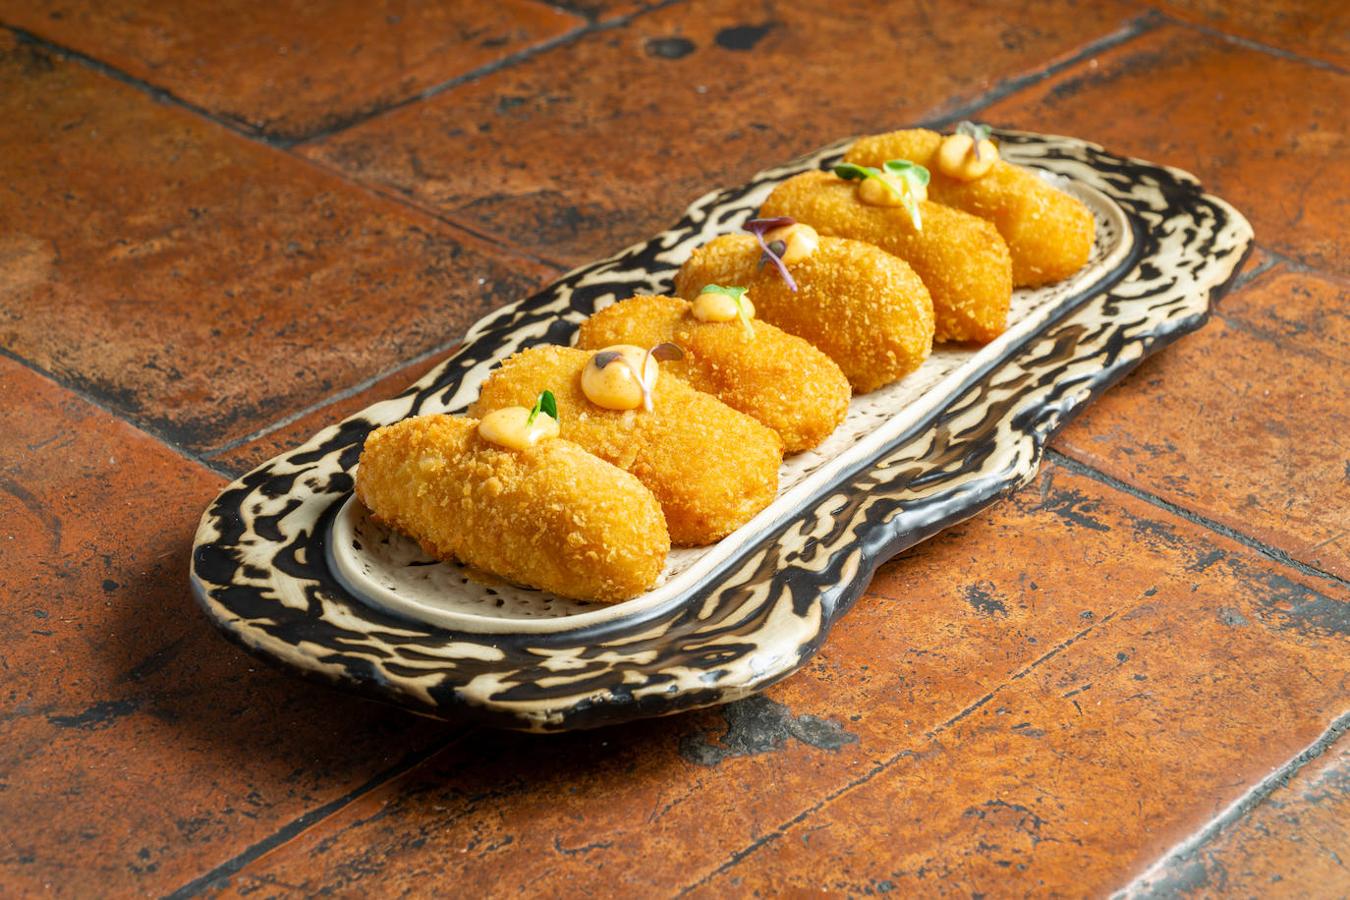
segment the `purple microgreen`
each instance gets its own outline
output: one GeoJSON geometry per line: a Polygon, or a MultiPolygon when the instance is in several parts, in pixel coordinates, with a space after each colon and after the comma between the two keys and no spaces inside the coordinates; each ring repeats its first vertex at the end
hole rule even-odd
{"type": "MultiPolygon", "coordinates": [[[[652,347],[649,352],[651,356],[659,361],[670,361],[682,359],[684,356],[684,351],[676,344],[669,342],[663,342],[652,347]]],[[[740,289],[741,293],[744,293],[744,289],[740,289]]]]}
{"type": "Polygon", "coordinates": [[[791,291],[796,292],[797,286],[781,256],[786,245],[776,240],[773,245],[781,245],[782,249],[775,253],[773,246],[765,243],[764,234],[768,231],[794,224],[795,220],[789,217],[772,218],[751,220],[742,227],[754,235],[762,251],[761,265],[765,262],[772,262],[791,291]]]}
{"type": "Polygon", "coordinates": [[[531,425],[541,412],[558,422],[559,417],[555,397],[550,390],[544,390],[538,397],[527,418],[526,426],[531,425]]]}
{"type": "Polygon", "coordinates": [[[981,159],[980,148],[980,142],[989,138],[992,130],[989,125],[978,124],[968,121],[962,121],[957,126],[954,133],[970,137],[973,142],[974,156],[977,161],[981,159]]]}
{"type": "Polygon", "coordinates": [[[603,369],[615,361],[621,358],[622,354],[617,351],[606,350],[598,352],[592,357],[592,361],[597,369],[603,369]]]}
{"type": "Polygon", "coordinates": [[[747,232],[760,234],[797,223],[793,217],[781,216],[770,218],[758,218],[747,221],[742,228],[747,232]]]}

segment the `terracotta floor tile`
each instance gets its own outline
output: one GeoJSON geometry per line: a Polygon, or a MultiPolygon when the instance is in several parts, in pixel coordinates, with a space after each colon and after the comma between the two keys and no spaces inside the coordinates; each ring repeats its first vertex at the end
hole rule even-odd
{"type": "Polygon", "coordinates": [[[345,3],[338,0],[231,0],[225,4],[186,5],[168,0],[133,0],[129,3],[106,3],[92,0],[46,3],[0,0],[0,22],[31,32],[165,90],[199,108],[274,138],[298,139],[408,99],[425,90],[562,35],[583,25],[581,18],[532,0],[496,0],[490,3],[345,3]]]}
{"type": "Polygon", "coordinates": [[[437,364],[453,353],[454,347],[436,353],[427,359],[400,369],[358,392],[327,403],[283,426],[210,457],[211,462],[237,474],[242,474],[279,454],[294,448],[322,430],[377,402],[397,396],[437,364]]]}
{"type": "Polygon", "coordinates": [[[1027,129],[1077,135],[1101,143],[1111,150],[1181,167],[1198,175],[1208,188],[1235,205],[1251,220],[1261,245],[1331,272],[1350,273],[1350,223],[1344,186],[1350,182],[1350,150],[1344,130],[1332,127],[1350,104],[1350,77],[1231,44],[1184,27],[1171,25],[1114,49],[987,108],[979,114],[993,122],[1027,129]]]}
{"type": "Polygon", "coordinates": [[[394,189],[466,223],[503,235],[545,257],[575,263],[589,261],[668,226],[698,195],[740,182],[755,171],[851,134],[891,128],[978,94],[1002,78],[1032,70],[1120,28],[1139,8],[1127,3],[1018,2],[928,5],[911,15],[889,11],[882,3],[843,17],[837,5],[817,0],[761,8],[726,0],[665,8],[542,56],[308,146],[304,152],[360,179],[394,189]]]}
{"type": "Polygon", "coordinates": [[[65,896],[160,895],[230,859],[309,810],[338,799],[410,755],[451,735],[442,727],[282,675],[246,657],[216,634],[191,599],[187,573],[190,539],[201,511],[222,484],[222,479],[18,364],[0,358],[0,594],[0,671],[0,822],[0,884],[19,897],[49,890],[65,896]]]}
{"type": "Polygon", "coordinates": [[[1347,884],[1345,856],[1350,852],[1350,735],[1342,738],[1275,789],[1247,814],[1238,818],[1200,846],[1188,847],[1148,872],[1134,886],[1139,895],[1199,897],[1219,896],[1274,897],[1335,896],[1335,886],[1347,884]]]}
{"type": "MultiPolygon", "coordinates": [[[[942,890],[963,894],[1016,891],[1033,895],[1104,896],[1172,846],[1195,832],[1274,768],[1302,750],[1344,708],[1350,684],[1350,594],[1341,589],[1325,594],[1230,551],[1191,595],[1167,600],[1163,591],[1126,608],[1061,653],[968,707],[964,717],[897,754],[884,770],[818,809],[728,853],[721,869],[700,886],[699,896],[821,888],[853,894],[894,890],[902,897],[942,890]]],[[[1299,878],[1295,860],[1269,859],[1272,871],[1299,878]]],[[[1173,539],[1201,551],[1192,536],[1173,533],[1173,539]]]]}
{"type": "Polygon", "coordinates": [[[1344,67],[1350,64],[1350,9],[1345,4],[1326,0],[1153,0],[1160,9],[1175,17],[1307,57],[1319,58],[1344,67]]]}
{"type": "Polygon", "coordinates": [[[451,340],[488,310],[526,294],[552,271],[495,249],[449,226],[344,182],[302,160],[249,141],[75,63],[59,61],[0,34],[0,152],[8,188],[0,193],[0,220],[10,225],[0,235],[0,344],[167,437],[193,448],[210,448],[451,340]]]}
{"type": "Polygon", "coordinates": [[[1144,364],[1128,378],[1093,404],[1055,440],[1057,449],[1100,470],[1285,551],[1297,559],[1343,577],[1350,577],[1350,506],[1345,489],[1350,456],[1343,437],[1350,432],[1346,387],[1350,382],[1350,290],[1346,285],[1276,268],[1222,302],[1217,319],[1144,364]]]}
{"type": "MultiPolygon", "coordinates": [[[[1029,842],[1016,811],[985,804],[1017,789],[1017,774],[1040,773],[1068,798],[1088,783],[1071,815],[1037,807],[1047,838],[1115,831],[1122,839],[1087,870],[1097,883],[1125,876],[1314,737],[1350,685],[1344,610],[1350,591],[1303,579],[1233,544],[1092,481],[1051,466],[1040,481],[993,511],[949,531],[883,568],[865,597],[808,667],[761,697],[720,710],[550,740],[482,734],[433,758],[251,864],[222,888],[224,893],[266,895],[275,890],[393,895],[445,885],[541,895],[594,891],[666,895],[719,867],[784,824],[799,819],[760,887],[778,894],[783,872],[803,886],[831,886],[836,856],[802,853],[806,839],[865,844],[878,877],[913,846],[944,854],[921,809],[953,837],[945,864],[955,868],[977,834],[1023,852],[1029,842]],[[865,795],[923,768],[921,787],[895,786],[892,809],[854,817],[849,785],[865,795]],[[1149,817],[1115,825],[1118,809],[1135,807],[1147,802],[1149,817]],[[1082,753],[1110,762],[1085,772],[1082,753]]],[[[1078,872],[1055,859],[1031,874],[1072,893],[1078,872]]],[[[865,894],[867,880],[846,866],[850,889],[865,894]]],[[[768,847],[750,852],[743,867],[754,873],[768,847]]],[[[721,893],[748,893],[744,886],[721,881],[721,893]]]]}

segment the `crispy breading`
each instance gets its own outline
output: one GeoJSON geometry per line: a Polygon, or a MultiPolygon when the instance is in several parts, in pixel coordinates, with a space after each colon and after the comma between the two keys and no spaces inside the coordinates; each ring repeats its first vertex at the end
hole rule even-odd
{"type": "Polygon", "coordinates": [[[989,342],[1005,330],[1012,288],[1011,262],[1006,244],[992,224],[962,211],[928,201],[920,203],[922,230],[915,231],[908,211],[902,206],[871,206],[857,199],[857,182],[843,180],[830,172],[812,171],[797,175],[776,187],[759,211],[762,217],[788,216],[813,227],[820,233],[870,242],[908,262],[929,290],[935,314],[935,340],[989,342]]]}
{"type": "Polygon", "coordinates": [[[929,292],[913,269],[902,260],[868,243],[822,235],[815,253],[788,265],[799,290],[791,291],[773,266],[760,266],[761,249],[750,235],[723,235],[697,249],[676,275],[676,291],[683,298],[693,298],[708,284],[747,286],[759,318],[810,342],[837,363],[856,393],[865,393],[892,382],[917,369],[930,353],[934,334],[934,311],[929,292]]]}
{"type": "Polygon", "coordinates": [[[930,169],[929,200],[968,212],[992,222],[1006,241],[1011,255],[1013,283],[1020,287],[1035,287],[1059,281],[1072,275],[1087,263],[1094,243],[1095,221],[1089,209],[1078,199],[1050,185],[1031,171],[999,159],[985,175],[967,183],[939,172],[935,157],[945,136],[927,129],[910,129],[861,138],[847,152],[845,161],[879,168],[889,159],[904,159],[930,169]]]}
{"type": "MultiPolygon", "coordinates": [[[[817,446],[844,420],[850,397],[849,383],[837,364],[810,343],[761,320],[752,321],[753,336],[738,322],[701,322],[692,316],[690,303],[682,299],[663,296],[639,296],[609,306],[582,323],[576,343],[580,349],[597,350],[619,343],[648,347],[671,341],[685,350],[684,358],[663,363],[661,372],[682,378],[695,388],[712,395],[776,431],[790,454],[817,446]]],[[[747,294],[754,303],[758,294],[747,294]]]]}
{"type": "Polygon", "coordinates": [[[713,543],[748,521],[775,498],[784,445],[775,432],[705,393],[696,390],[677,377],[659,377],[653,392],[653,410],[612,411],[588,401],[580,385],[581,375],[592,354],[575,348],[542,346],[518,352],[488,377],[469,413],[477,417],[506,406],[530,406],[545,388],[555,393],[562,437],[633,474],[654,493],[664,512],[672,543],[688,547],[713,543]]]}
{"type": "Polygon", "coordinates": [[[374,431],[367,437],[356,475],[356,495],[379,520],[418,540],[428,552],[442,559],[455,559],[510,581],[576,599],[613,602],[631,598],[651,588],[662,571],[671,541],[656,497],[635,477],[564,439],[546,439],[522,451],[503,449],[479,437],[476,419],[433,415],[404,420],[374,431]]]}

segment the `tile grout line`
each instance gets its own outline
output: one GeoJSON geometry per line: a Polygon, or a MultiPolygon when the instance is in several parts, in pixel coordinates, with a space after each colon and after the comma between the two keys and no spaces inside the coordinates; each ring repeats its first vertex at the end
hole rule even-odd
{"type": "Polygon", "coordinates": [[[1294,569],[1307,576],[1330,581],[1342,587],[1350,588],[1350,580],[1299,561],[1286,552],[1201,514],[1192,511],[1149,491],[1119,479],[1048,446],[1043,456],[1068,470],[1092,479],[1187,521],[1239,543],[1277,563],[1294,569]]]}
{"type": "Polygon", "coordinates": [[[65,47],[28,30],[0,20],[0,28],[10,31],[21,44],[37,47],[84,66],[104,76],[129,86],[147,95],[156,102],[181,108],[211,123],[250,140],[276,148],[282,148],[281,144],[263,133],[251,129],[244,123],[231,117],[217,114],[177,96],[169,90],[122,71],[96,58],[77,50],[65,47]]]}
{"type": "Polygon", "coordinates": [[[1343,75],[1348,73],[1346,69],[1334,63],[1314,57],[1310,57],[1198,23],[1186,21],[1159,11],[1158,15],[1169,24],[1204,34],[1222,41],[1267,55],[1343,75]]]}
{"type": "Polygon", "coordinates": [[[294,151],[301,141],[287,142],[274,139],[228,117],[220,116],[180,98],[170,92],[114,68],[81,52],[67,48],[20,28],[0,22],[0,29],[10,30],[22,44],[33,46],[84,66],[99,74],[132,87],[156,102],[181,109],[250,143],[258,144],[283,154],[289,159],[314,168],[328,177],[334,178],[348,188],[385,202],[393,202],[407,210],[442,223],[490,245],[538,263],[562,270],[569,270],[572,266],[537,254],[519,246],[504,237],[476,229],[435,209],[419,204],[407,197],[381,186],[366,183],[320,161],[294,151]]]}
{"type": "Polygon", "coordinates": [[[228,114],[217,113],[177,95],[173,91],[126,72],[85,52],[69,47],[22,27],[0,20],[0,29],[9,30],[21,43],[38,47],[81,64],[103,75],[135,88],[158,102],[180,107],[245,138],[282,150],[321,140],[393,111],[435,96],[440,93],[481,79],[558,48],[569,45],[589,35],[619,28],[640,17],[680,3],[685,0],[663,0],[657,3],[608,20],[590,20],[575,11],[559,7],[564,13],[582,20],[579,25],[557,36],[512,53],[375,109],[354,115],[338,124],[293,137],[274,134],[228,114]]]}
{"type": "MultiPolygon", "coordinates": [[[[732,870],[744,860],[764,846],[785,836],[790,829],[811,817],[847,793],[866,784],[905,758],[921,758],[927,750],[916,751],[907,747],[874,765],[867,771],[827,794],[818,801],[733,853],[718,867],[680,888],[675,896],[684,896],[715,878],[732,870]]],[[[931,744],[937,741],[941,735],[991,701],[1000,691],[1029,674],[1067,649],[1114,620],[1119,610],[1114,610],[1100,619],[1061,641],[1043,654],[1002,679],[996,686],[932,728],[924,732],[922,737],[931,744]]]]}
{"type": "MultiPolygon", "coordinates": [[[[407,368],[418,364],[440,353],[461,345],[464,341],[462,337],[437,345],[410,358],[399,360],[393,365],[356,383],[324,397],[240,437],[231,440],[202,454],[204,459],[214,459],[225,453],[286,427],[305,417],[326,407],[350,398],[407,368]]],[[[421,378],[409,382],[410,385],[421,378]]]]}
{"type": "Polygon", "coordinates": [[[420,216],[424,216],[449,226],[489,245],[531,261],[557,270],[561,273],[576,268],[573,264],[543,256],[518,244],[507,236],[481,230],[460,220],[448,213],[435,207],[420,203],[414,197],[383,184],[365,182],[353,177],[341,169],[331,165],[324,160],[300,154],[293,148],[276,147],[293,160],[310,166],[330,177],[334,177],[348,187],[367,194],[381,201],[394,203],[420,216]]]}
{"type": "Polygon", "coordinates": [[[1164,885],[1156,883],[1168,865],[1187,861],[1198,851],[1265,802],[1273,792],[1289,783],[1304,767],[1330,749],[1335,742],[1350,730],[1350,710],[1340,715],[1310,744],[1274,770],[1189,837],[1174,846],[1126,885],[1111,895],[1114,900],[1118,898],[1158,896],[1164,885]]]}
{"type": "Polygon", "coordinates": [[[934,111],[915,123],[919,127],[936,127],[966,118],[982,109],[1021,91],[1051,78],[1090,59],[1097,54],[1116,48],[1152,31],[1162,24],[1164,18],[1155,11],[1148,11],[1135,17],[1119,28],[1091,41],[1069,55],[1036,70],[1004,79],[982,94],[963,101],[949,99],[950,106],[937,106],[934,111]]]}
{"type": "Polygon", "coordinates": [[[435,743],[430,747],[406,757],[393,766],[380,772],[349,792],[302,814],[226,861],[163,896],[167,900],[184,900],[198,896],[216,882],[237,873],[247,865],[330,817],[356,800],[419,766],[427,760],[473,734],[477,729],[470,729],[435,743]]]}
{"type": "MultiPolygon", "coordinates": [[[[569,46],[590,35],[621,28],[638,18],[685,1],[681,0],[663,0],[657,3],[611,19],[595,21],[585,21],[578,27],[541,43],[507,55],[469,72],[430,86],[414,94],[377,109],[353,116],[339,124],[318,130],[284,144],[287,148],[318,142],[403,108],[432,98],[462,85],[472,83],[556,49],[569,46]]],[[[579,15],[571,10],[565,10],[571,15],[579,15]]]]}
{"type": "Polygon", "coordinates": [[[110,415],[117,421],[127,425],[185,460],[194,463],[232,483],[238,476],[222,468],[201,455],[183,446],[130,417],[80,386],[70,383],[6,347],[0,346],[0,357],[6,358],[46,379],[85,402],[110,415]]]}

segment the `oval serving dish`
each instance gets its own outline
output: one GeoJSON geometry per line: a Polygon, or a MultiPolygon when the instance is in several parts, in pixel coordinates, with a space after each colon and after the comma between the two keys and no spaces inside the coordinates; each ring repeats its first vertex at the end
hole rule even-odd
{"type": "Polygon", "coordinates": [[[202,516],[192,559],[192,584],[200,604],[224,634],[265,659],[425,714],[535,731],[591,727],[735,700],[788,675],[808,660],[866,585],[877,565],[1023,485],[1036,474],[1045,443],[1066,418],[1157,349],[1203,323],[1247,252],[1253,233],[1244,218],[1181,171],[1112,155],[1092,144],[1071,138],[998,131],[1004,158],[1035,169],[1085,202],[1097,218],[1097,242],[1088,267],[1062,284],[1015,292],[1007,332],[984,348],[939,345],[922,368],[898,383],[853,399],[846,422],[822,446],[784,461],[777,500],[743,528],[710,547],[674,550],[658,585],[639,598],[613,605],[579,603],[494,581],[424,556],[415,542],[375,524],[353,498],[353,473],[366,435],[375,428],[414,415],[464,412],[490,370],[513,352],[537,344],[569,344],[580,322],[597,309],[637,293],[670,293],[675,272],[697,245],[741,227],[777,183],[802,171],[834,164],[848,141],[760,174],[744,186],[706,195],[675,226],[646,242],[574,271],[537,295],[494,312],[473,326],[458,352],[398,397],[375,404],[243,476],[223,491],[202,516]]]}

